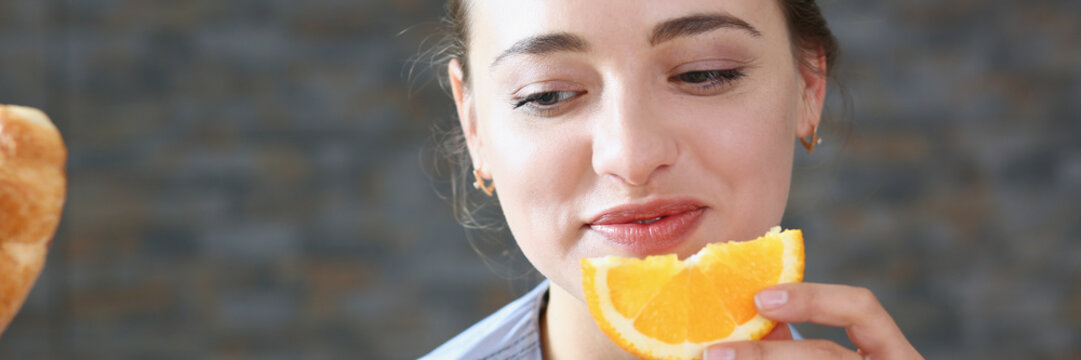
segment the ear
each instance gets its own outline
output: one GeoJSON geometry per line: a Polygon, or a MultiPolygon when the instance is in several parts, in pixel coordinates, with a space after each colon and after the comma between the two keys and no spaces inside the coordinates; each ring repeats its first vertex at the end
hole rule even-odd
{"type": "Polygon", "coordinates": [[[821,117],[825,99],[827,86],[827,66],[825,54],[820,50],[813,59],[809,57],[806,59],[807,63],[798,65],[802,85],[800,100],[800,111],[797,126],[796,137],[805,138],[812,135],[813,128],[817,128],[821,121],[821,117]]]}
{"type": "Polygon", "coordinates": [[[459,120],[470,156],[474,168],[482,171],[483,175],[487,177],[488,175],[482,165],[483,161],[479,155],[482,144],[478,132],[475,117],[475,107],[470,90],[464,80],[462,65],[457,59],[452,59],[448,64],[448,72],[450,84],[459,120]]]}

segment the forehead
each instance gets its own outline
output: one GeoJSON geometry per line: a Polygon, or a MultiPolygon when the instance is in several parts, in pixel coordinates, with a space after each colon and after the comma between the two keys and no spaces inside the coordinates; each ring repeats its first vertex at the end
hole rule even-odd
{"type": "Polygon", "coordinates": [[[743,20],[762,32],[763,39],[769,41],[787,39],[782,15],[775,1],[763,0],[591,0],[472,0],[469,12],[471,32],[471,53],[476,60],[490,59],[500,51],[525,38],[550,33],[570,33],[575,34],[602,48],[607,44],[618,44],[634,46],[649,46],[649,35],[656,25],[667,20],[695,14],[727,14],[743,20]]]}

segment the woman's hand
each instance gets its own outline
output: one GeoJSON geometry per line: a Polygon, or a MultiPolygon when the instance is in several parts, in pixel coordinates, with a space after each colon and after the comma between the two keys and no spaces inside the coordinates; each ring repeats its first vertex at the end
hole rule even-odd
{"type": "Polygon", "coordinates": [[[793,283],[774,286],[760,291],[754,299],[759,312],[762,316],[782,323],[762,341],[752,341],[717,344],[707,349],[704,357],[708,360],[755,359],[870,359],[878,360],[895,359],[922,359],[921,355],[912,347],[893,320],[870,291],[864,288],[839,285],[808,283],[793,283]],[[828,340],[792,340],[787,327],[782,324],[788,322],[809,322],[828,326],[843,327],[858,351],[851,350],[828,340]]]}

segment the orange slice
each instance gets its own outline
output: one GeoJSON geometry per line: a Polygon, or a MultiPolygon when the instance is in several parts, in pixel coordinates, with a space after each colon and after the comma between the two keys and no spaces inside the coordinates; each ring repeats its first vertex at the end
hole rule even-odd
{"type": "Polygon", "coordinates": [[[674,255],[650,256],[644,259],[611,256],[581,260],[585,298],[590,312],[600,329],[621,348],[646,359],[699,359],[707,346],[718,342],[760,339],[772,330],[776,323],[757,314],[753,299],[755,292],[772,285],[802,281],[804,266],[804,250],[801,230],[781,230],[775,227],[762,237],[750,241],[709,244],[695,255],[681,261],[674,255]]]}

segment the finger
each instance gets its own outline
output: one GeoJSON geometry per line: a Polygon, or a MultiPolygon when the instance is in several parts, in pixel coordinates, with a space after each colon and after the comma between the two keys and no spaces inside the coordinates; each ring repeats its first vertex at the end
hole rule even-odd
{"type": "Polygon", "coordinates": [[[762,340],[792,340],[793,336],[787,323],[780,322],[776,325],[771,332],[762,338],[762,340]]]}
{"type": "Polygon", "coordinates": [[[756,305],[763,316],[777,321],[792,322],[811,322],[823,325],[841,327],[846,329],[853,343],[866,354],[905,354],[911,347],[893,320],[870,291],[864,288],[840,285],[805,283],[793,283],[771,287],[759,292],[755,298],[756,305]]]}
{"type": "Polygon", "coordinates": [[[751,341],[724,343],[708,347],[703,356],[705,360],[731,360],[735,359],[746,360],[787,359],[840,359],[863,360],[862,356],[833,342],[824,340],[788,340],[786,341],[751,341]]]}

